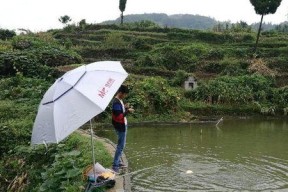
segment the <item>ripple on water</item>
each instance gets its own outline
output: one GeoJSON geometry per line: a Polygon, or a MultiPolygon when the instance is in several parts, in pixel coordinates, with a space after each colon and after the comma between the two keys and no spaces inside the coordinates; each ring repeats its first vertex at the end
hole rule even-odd
{"type": "Polygon", "coordinates": [[[237,190],[246,191],[260,191],[283,190],[287,189],[288,175],[288,161],[267,156],[256,159],[247,157],[243,157],[242,162],[235,162],[220,160],[214,157],[203,156],[190,154],[183,154],[179,155],[175,155],[173,164],[167,165],[169,164],[162,165],[154,169],[140,171],[132,175],[132,181],[138,184],[134,187],[133,191],[214,191],[233,191],[237,190]],[[193,174],[186,174],[186,170],[192,170],[193,174]]]}

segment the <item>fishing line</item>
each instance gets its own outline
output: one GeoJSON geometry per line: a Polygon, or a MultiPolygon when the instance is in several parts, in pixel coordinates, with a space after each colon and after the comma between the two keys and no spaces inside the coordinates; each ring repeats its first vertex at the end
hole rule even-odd
{"type": "Polygon", "coordinates": [[[163,165],[167,164],[165,163],[163,164],[162,164],[150,167],[138,170],[132,172],[122,175],[116,176],[115,179],[119,178],[133,174],[147,170],[162,166],[163,165]]]}

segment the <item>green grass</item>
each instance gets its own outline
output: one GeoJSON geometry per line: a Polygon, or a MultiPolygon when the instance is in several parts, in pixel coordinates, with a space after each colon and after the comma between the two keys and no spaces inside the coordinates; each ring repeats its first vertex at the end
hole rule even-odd
{"type": "MultiPolygon", "coordinates": [[[[69,138],[57,145],[52,145],[48,147],[48,152],[43,145],[32,147],[28,145],[20,145],[16,147],[1,159],[0,164],[0,191],[13,191],[16,189],[23,189],[23,191],[78,191],[82,191],[86,184],[86,180],[83,176],[83,172],[86,167],[92,164],[91,146],[89,137],[84,136],[74,132],[69,138]]],[[[103,165],[105,167],[110,167],[112,160],[112,158],[101,142],[95,141],[95,147],[96,161],[103,165]]]]}
{"type": "MultiPolygon", "coordinates": [[[[43,144],[31,148],[30,142],[33,124],[37,111],[38,105],[42,96],[50,83],[42,80],[22,77],[15,77],[2,79],[0,87],[3,90],[0,95],[0,150],[0,191],[25,191],[30,192],[37,191],[83,191],[87,181],[82,176],[83,171],[87,166],[92,164],[90,137],[84,136],[78,133],[74,133],[58,145],[54,144],[49,146],[47,152],[43,144]]],[[[96,161],[106,167],[111,166],[112,158],[101,142],[95,142],[96,156],[96,161]]]]}

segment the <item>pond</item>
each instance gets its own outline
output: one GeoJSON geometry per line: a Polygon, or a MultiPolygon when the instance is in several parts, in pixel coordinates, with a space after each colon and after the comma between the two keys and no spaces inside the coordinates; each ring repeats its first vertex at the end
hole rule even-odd
{"type": "MultiPolygon", "coordinates": [[[[245,119],[229,120],[225,120],[217,127],[211,123],[198,124],[166,125],[133,126],[129,127],[126,147],[125,152],[129,162],[129,170],[131,174],[132,191],[224,191],[288,191],[288,120],[249,120],[245,119]]],[[[99,135],[110,139],[115,142],[116,138],[115,134],[112,128],[107,128],[95,132],[99,135]]]]}

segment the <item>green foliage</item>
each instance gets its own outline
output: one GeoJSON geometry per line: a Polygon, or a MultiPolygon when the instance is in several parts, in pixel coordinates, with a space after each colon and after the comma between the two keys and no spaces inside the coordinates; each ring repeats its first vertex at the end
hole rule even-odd
{"type": "Polygon", "coordinates": [[[4,41],[0,40],[0,52],[11,51],[12,50],[12,46],[10,42],[6,41],[4,41]]]}
{"type": "Polygon", "coordinates": [[[147,43],[147,38],[138,38],[132,41],[132,46],[136,49],[145,51],[146,50],[151,50],[152,48],[152,46],[147,43]]]}
{"type": "Polygon", "coordinates": [[[14,77],[0,79],[0,89],[4,91],[0,91],[0,99],[7,99],[19,101],[32,102],[36,101],[35,105],[36,104],[39,104],[38,103],[44,94],[51,84],[52,83],[42,79],[30,78],[24,77],[21,75],[17,75],[14,77]]]}
{"type": "Polygon", "coordinates": [[[280,6],[282,0],[272,0],[274,1],[268,0],[250,0],[250,2],[254,7],[256,13],[260,15],[274,14],[279,6],[280,6]]]}
{"type": "Polygon", "coordinates": [[[0,89],[4,91],[0,91],[0,136],[1,134],[0,141],[2,144],[0,147],[0,154],[6,153],[8,152],[18,145],[27,144],[30,139],[33,121],[35,117],[36,111],[41,98],[44,94],[47,89],[50,85],[50,83],[39,79],[25,78],[19,75],[15,77],[9,78],[5,78],[0,80],[0,89]]]}
{"type": "Polygon", "coordinates": [[[15,31],[6,29],[1,29],[0,27],[0,40],[7,40],[12,39],[15,35],[16,37],[16,35],[15,31]]]}
{"type": "Polygon", "coordinates": [[[128,73],[141,75],[150,76],[159,76],[169,78],[171,78],[171,76],[175,76],[177,74],[173,71],[171,71],[157,67],[135,67],[137,66],[130,67],[126,66],[125,69],[128,73]]]}
{"type": "Polygon", "coordinates": [[[28,77],[33,77],[44,78],[48,79],[58,77],[59,74],[55,68],[52,67],[61,65],[65,65],[73,63],[82,63],[82,58],[78,54],[73,51],[64,49],[55,39],[50,36],[39,33],[39,34],[26,35],[20,36],[13,38],[12,44],[14,51],[7,51],[3,53],[0,52],[0,76],[12,76],[16,74],[16,73],[20,73],[28,77]]]}
{"type": "Polygon", "coordinates": [[[156,29],[161,27],[156,23],[152,21],[148,20],[142,20],[137,22],[133,22],[125,23],[123,26],[123,27],[133,29],[156,29]]]}
{"type": "Polygon", "coordinates": [[[224,56],[223,50],[219,49],[211,49],[207,54],[206,56],[205,54],[205,59],[214,60],[221,60],[225,57],[224,56]]]}
{"type": "Polygon", "coordinates": [[[272,0],[274,1],[268,0],[250,0],[250,2],[254,7],[256,13],[260,15],[261,15],[261,19],[257,35],[257,37],[254,52],[255,50],[255,55],[257,52],[259,38],[261,31],[262,24],[264,15],[271,14],[271,13],[274,14],[279,6],[280,6],[282,0],[272,0]]]}
{"type": "Polygon", "coordinates": [[[118,33],[111,33],[107,35],[103,44],[103,47],[108,48],[119,49],[127,47],[127,43],[124,40],[122,34],[118,33]]]}
{"type": "MultiPolygon", "coordinates": [[[[74,133],[61,144],[55,145],[50,145],[45,154],[45,148],[42,146],[31,147],[27,145],[20,145],[14,148],[14,150],[5,156],[0,163],[0,172],[1,176],[0,183],[0,191],[12,191],[20,188],[24,191],[83,191],[86,181],[82,175],[85,168],[89,165],[91,165],[91,150],[89,140],[90,138],[74,133]],[[27,182],[21,182],[22,179],[27,182]]],[[[105,167],[109,166],[112,159],[101,143],[96,142],[95,147],[97,155],[95,159],[105,167]]]]}
{"type": "Polygon", "coordinates": [[[85,19],[83,19],[79,22],[79,26],[82,30],[86,30],[85,29],[87,25],[87,24],[85,19]]]}
{"type": "Polygon", "coordinates": [[[170,45],[166,45],[156,50],[155,51],[156,54],[157,52],[158,56],[154,57],[154,63],[164,66],[166,69],[170,70],[185,69],[185,67],[189,66],[189,64],[193,63],[193,58],[190,57],[190,55],[184,53],[188,53],[181,50],[177,47],[169,46],[170,45]]]}
{"type": "Polygon", "coordinates": [[[48,33],[36,33],[38,34],[21,35],[17,36],[12,39],[12,43],[13,49],[23,50],[28,49],[38,48],[50,46],[55,46],[53,47],[59,46],[56,40],[48,33]]]}
{"type": "Polygon", "coordinates": [[[230,103],[239,104],[248,104],[252,102],[265,102],[269,100],[269,94],[272,90],[273,81],[260,75],[246,75],[242,76],[235,77],[227,76],[222,76],[210,81],[206,84],[201,85],[197,89],[192,91],[189,95],[191,99],[201,101],[206,101],[210,103],[227,104],[232,104],[230,103]]]}
{"type": "Polygon", "coordinates": [[[196,34],[195,37],[196,38],[205,42],[216,43],[233,42],[233,36],[228,34],[215,33],[209,32],[200,32],[196,34]]]}
{"type": "Polygon", "coordinates": [[[20,53],[34,55],[40,64],[45,65],[52,66],[56,66],[65,65],[73,63],[80,63],[82,62],[82,58],[76,53],[70,50],[67,50],[67,48],[70,48],[72,43],[69,39],[65,39],[64,44],[66,49],[59,44],[54,38],[48,35],[42,35],[41,33],[39,34],[27,36],[18,36],[14,38],[12,44],[14,49],[24,50],[20,53]]]}
{"type": "Polygon", "coordinates": [[[226,67],[225,65],[226,63],[213,62],[209,62],[207,63],[203,66],[202,67],[203,70],[208,73],[221,73],[226,67]]]}
{"type": "Polygon", "coordinates": [[[272,94],[273,100],[272,98],[273,102],[273,103],[278,104],[281,108],[285,108],[286,107],[287,109],[288,103],[288,88],[286,85],[285,87],[279,88],[274,89],[273,92],[273,96],[272,94]]]}
{"type": "Polygon", "coordinates": [[[64,42],[64,45],[66,49],[70,49],[73,45],[72,41],[68,38],[66,38],[64,42]]]}
{"type": "Polygon", "coordinates": [[[69,187],[71,192],[71,185],[74,185],[74,191],[78,191],[79,190],[82,183],[81,178],[82,169],[77,166],[77,161],[78,157],[80,160],[80,151],[74,150],[75,151],[67,152],[57,155],[55,155],[55,160],[49,169],[41,174],[43,181],[44,181],[40,188],[40,191],[67,191],[68,186],[69,187]],[[73,181],[70,180],[76,177],[76,181],[71,180],[73,181]]]}
{"type": "Polygon", "coordinates": [[[167,80],[159,77],[150,77],[141,80],[137,80],[133,79],[128,80],[127,84],[130,90],[129,96],[127,100],[136,110],[136,116],[140,117],[143,115],[145,116],[153,114],[168,114],[179,110],[179,106],[178,102],[180,94],[175,88],[170,87],[167,80]]]}
{"type": "MultiPolygon", "coordinates": [[[[29,146],[32,128],[40,99],[51,84],[41,79],[30,78],[26,78],[20,75],[10,78],[5,78],[0,80],[0,89],[3,90],[0,94],[0,140],[1,144],[0,149],[1,158],[0,165],[0,191],[13,191],[17,190],[26,191],[76,191],[83,190],[85,182],[82,177],[82,173],[86,166],[91,164],[91,155],[89,139],[78,134],[74,134],[61,144],[57,146],[55,145],[50,146],[46,155],[44,146],[33,148],[29,146]]],[[[97,155],[96,160],[105,166],[109,166],[112,159],[110,155],[105,149],[103,145],[97,142],[95,147],[97,155]]]]}
{"type": "Polygon", "coordinates": [[[189,76],[189,74],[182,70],[177,70],[175,76],[169,81],[170,85],[175,86],[182,86],[185,81],[186,81],[189,76]]]}
{"type": "Polygon", "coordinates": [[[251,54],[252,56],[251,49],[248,47],[244,47],[246,48],[240,47],[234,47],[232,48],[228,48],[225,50],[225,54],[230,57],[237,58],[241,59],[249,57],[251,54]]]}
{"type": "Polygon", "coordinates": [[[191,71],[195,70],[197,60],[198,61],[203,57],[202,52],[204,55],[204,52],[208,53],[208,51],[204,48],[206,47],[196,45],[186,46],[180,46],[165,44],[166,45],[156,47],[153,49],[149,55],[144,55],[138,58],[137,62],[136,60],[136,65],[146,67],[150,67],[155,66],[164,68],[168,70],[172,70],[175,71],[179,69],[184,70],[191,71]]]}
{"type": "Polygon", "coordinates": [[[123,23],[123,19],[124,17],[123,12],[125,11],[126,5],[127,0],[119,0],[119,8],[121,12],[121,26],[123,23]]]}
{"type": "Polygon", "coordinates": [[[61,16],[58,20],[63,24],[67,24],[71,21],[73,20],[67,15],[63,15],[65,16],[61,16]]]}
{"type": "Polygon", "coordinates": [[[228,115],[226,114],[238,116],[254,115],[259,114],[259,108],[256,104],[242,105],[244,104],[234,106],[230,104],[229,105],[217,104],[212,104],[214,105],[205,102],[201,102],[197,101],[199,102],[191,102],[190,104],[186,104],[182,106],[185,110],[190,112],[190,113],[199,115],[200,116],[212,116],[212,117],[220,115],[228,115]]]}
{"type": "Polygon", "coordinates": [[[126,7],[126,4],[127,0],[119,0],[119,8],[121,12],[124,12],[126,7]]]}
{"type": "Polygon", "coordinates": [[[20,73],[28,77],[34,77],[50,79],[58,76],[58,73],[56,69],[50,67],[45,65],[41,65],[40,62],[37,57],[37,53],[33,51],[30,51],[26,52],[7,52],[3,54],[0,53],[0,75],[3,76],[14,76],[18,73],[20,73]]]}
{"type": "Polygon", "coordinates": [[[276,57],[278,58],[269,59],[268,58],[267,63],[269,67],[269,68],[277,70],[277,71],[288,72],[288,64],[287,62],[288,58],[284,57],[276,57]]]}
{"type": "Polygon", "coordinates": [[[219,65],[222,66],[221,69],[221,75],[238,76],[244,75],[247,74],[247,69],[249,65],[249,62],[245,61],[228,59],[227,58],[221,61],[220,61],[219,65]]]}

